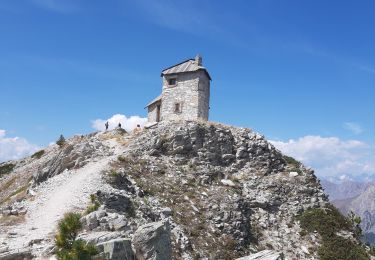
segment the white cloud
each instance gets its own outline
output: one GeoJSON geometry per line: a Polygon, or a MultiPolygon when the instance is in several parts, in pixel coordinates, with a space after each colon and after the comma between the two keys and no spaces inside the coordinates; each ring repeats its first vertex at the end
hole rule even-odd
{"type": "Polygon", "coordinates": [[[1,129],[0,130],[0,162],[19,159],[30,155],[35,152],[39,149],[36,145],[29,143],[26,139],[18,137],[6,137],[6,131],[1,129]]]}
{"type": "Polygon", "coordinates": [[[339,175],[339,180],[342,181],[353,181],[353,179],[348,176],[344,174],[340,176],[339,175]]]}
{"type": "Polygon", "coordinates": [[[3,138],[5,136],[6,132],[5,130],[0,129],[0,138],[3,138]]]}
{"type": "Polygon", "coordinates": [[[343,124],[344,129],[348,130],[357,135],[362,133],[364,131],[362,127],[358,123],[352,122],[347,122],[343,124]]]}
{"type": "Polygon", "coordinates": [[[343,177],[348,178],[361,179],[366,177],[375,178],[375,148],[363,142],[356,140],[349,140],[345,141],[335,137],[306,136],[300,138],[297,140],[290,140],[285,142],[281,141],[271,141],[277,148],[287,155],[291,156],[314,168],[317,174],[322,177],[339,179],[343,177]]]}
{"type": "Polygon", "coordinates": [[[105,124],[108,120],[109,126],[109,130],[111,130],[118,126],[119,122],[120,124],[121,122],[122,128],[129,132],[133,130],[137,125],[138,123],[142,127],[146,124],[147,120],[147,118],[143,118],[138,116],[132,116],[128,117],[124,115],[120,114],[115,114],[110,118],[105,120],[101,119],[97,119],[92,121],[92,127],[97,130],[102,131],[106,130],[105,129],[105,124]]]}

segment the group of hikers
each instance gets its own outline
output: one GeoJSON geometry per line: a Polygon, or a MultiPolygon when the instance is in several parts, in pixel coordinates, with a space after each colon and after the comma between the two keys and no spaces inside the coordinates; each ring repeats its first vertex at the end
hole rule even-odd
{"type": "MultiPolygon", "coordinates": [[[[107,131],[109,127],[109,123],[108,120],[105,124],[105,130],[107,131]]],[[[120,127],[122,126],[120,122],[119,121],[118,128],[122,128],[120,127]]],[[[138,126],[138,125],[137,124],[137,126],[138,126]]]]}
{"type": "MultiPolygon", "coordinates": [[[[140,123],[139,125],[138,123],[136,127],[133,131],[135,132],[139,132],[141,129],[140,123]]],[[[108,131],[109,126],[109,122],[107,121],[105,124],[105,131],[108,131]]],[[[122,128],[122,126],[120,122],[118,124],[118,128],[122,128]]]]}

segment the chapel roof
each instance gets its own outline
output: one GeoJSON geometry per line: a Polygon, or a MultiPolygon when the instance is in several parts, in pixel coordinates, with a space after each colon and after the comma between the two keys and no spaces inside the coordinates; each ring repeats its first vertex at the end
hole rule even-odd
{"type": "Polygon", "coordinates": [[[182,73],[189,72],[194,72],[200,70],[204,70],[207,75],[210,80],[211,80],[211,78],[207,70],[203,65],[202,67],[202,59],[199,55],[194,59],[189,59],[177,64],[167,68],[162,71],[161,76],[172,74],[182,73]]]}

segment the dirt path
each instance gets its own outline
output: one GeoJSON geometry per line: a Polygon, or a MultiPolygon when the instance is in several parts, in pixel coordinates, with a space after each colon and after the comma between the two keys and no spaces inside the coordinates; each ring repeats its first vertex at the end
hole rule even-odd
{"type": "Polygon", "coordinates": [[[114,155],[97,160],[89,163],[85,166],[76,170],[66,171],[56,176],[49,179],[37,187],[34,199],[27,204],[27,212],[25,221],[11,229],[7,234],[6,243],[9,249],[18,249],[21,245],[28,246],[31,240],[37,242],[32,246],[35,254],[47,246],[49,242],[43,242],[47,244],[38,244],[40,240],[48,238],[52,241],[59,221],[65,213],[73,211],[80,211],[86,209],[89,203],[90,194],[96,193],[98,189],[104,190],[111,188],[101,179],[101,173],[108,169],[110,161],[116,158],[121,149],[117,146],[115,142],[106,142],[114,151],[114,155]]]}

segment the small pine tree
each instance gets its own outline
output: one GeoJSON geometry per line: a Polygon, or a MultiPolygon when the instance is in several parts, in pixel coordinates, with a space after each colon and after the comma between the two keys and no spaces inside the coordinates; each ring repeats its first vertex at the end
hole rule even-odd
{"type": "Polygon", "coordinates": [[[352,211],[350,211],[348,215],[348,218],[352,225],[354,235],[357,239],[361,239],[363,236],[362,230],[360,226],[361,222],[361,218],[358,216],[352,211]]]}
{"type": "Polygon", "coordinates": [[[65,139],[63,135],[61,134],[59,138],[56,142],[56,144],[60,146],[61,147],[64,145],[66,140],[65,139]]]}
{"type": "Polygon", "coordinates": [[[58,227],[59,231],[55,238],[55,243],[58,249],[57,252],[57,258],[61,260],[87,260],[91,259],[91,256],[97,254],[98,252],[95,246],[84,241],[80,239],[76,239],[79,231],[82,229],[82,225],[80,221],[81,214],[77,213],[67,213],[64,217],[59,223],[58,227]]]}

